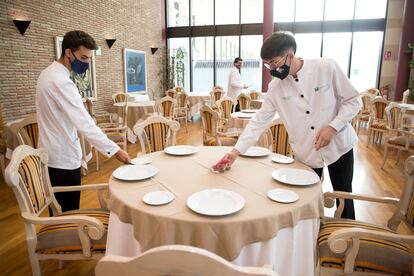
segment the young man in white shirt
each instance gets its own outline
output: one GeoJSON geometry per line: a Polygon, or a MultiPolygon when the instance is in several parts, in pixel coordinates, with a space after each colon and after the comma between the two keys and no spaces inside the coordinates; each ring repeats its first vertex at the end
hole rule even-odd
{"type": "MultiPolygon", "coordinates": [[[[123,163],[130,163],[130,156],[106,136],[96,125],[94,121],[85,109],[77,87],[70,78],[71,70],[81,75],[88,69],[93,50],[97,47],[94,39],[86,33],[81,31],[72,31],[65,34],[62,44],[62,54],[59,60],[54,62],[42,71],[38,79],[36,93],[36,108],[39,131],[39,147],[48,149],[49,160],[48,164],[51,186],[73,186],[81,184],[80,168],[82,155],[80,143],[77,132],[79,132],[102,153],[109,157],[114,156],[123,163]]],[[[79,208],[80,192],[55,193],[57,201],[61,206],[63,212],[79,208]]]]}
{"type": "MultiPolygon", "coordinates": [[[[228,153],[213,167],[217,170],[221,170],[232,165],[238,156],[256,143],[261,134],[268,128],[276,112],[278,112],[289,134],[289,139],[295,155],[295,159],[309,166],[321,177],[324,164],[328,166],[329,174],[334,190],[352,192],[353,164],[353,147],[358,139],[350,123],[352,119],[358,112],[361,106],[359,94],[339,67],[334,60],[321,58],[315,59],[302,59],[295,56],[296,48],[296,42],[294,36],[287,32],[276,32],[266,39],[261,50],[261,57],[266,67],[270,70],[270,74],[276,78],[269,84],[267,96],[262,107],[244,130],[233,150],[228,153]]],[[[346,200],[345,207],[342,217],[354,219],[354,208],[352,200],[346,200]]]]}
{"type": "MultiPolygon", "coordinates": [[[[240,74],[240,70],[243,65],[243,61],[240,57],[236,57],[234,61],[232,70],[230,71],[228,79],[228,90],[227,95],[232,98],[237,100],[239,95],[242,93],[242,89],[246,89],[248,86],[242,82],[242,80],[240,74]]],[[[238,103],[236,106],[236,111],[240,111],[239,105],[238,103]]]]}

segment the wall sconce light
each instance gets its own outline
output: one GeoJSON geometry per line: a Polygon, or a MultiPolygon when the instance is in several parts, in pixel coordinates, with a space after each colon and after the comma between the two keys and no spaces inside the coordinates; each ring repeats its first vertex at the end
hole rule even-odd
{"type": "Polygon", "coordinates": [[[157,52],[158,48],[156,47],[151,47],[151,51],[153,55],[157,52]]]}
{"type": "Polygon", "coordinates": [[[21,34],[22,35],[24,35],[25,32],[29,26],[31,22],[32,21],[26,20],[19,20],[15,19],[17,20],[13,20],[14,23],[17,28],[21,34]]]}
{"type": "Polygon", "coordinates": [[[115,43],[116,39],[105,39],[107,44],[110,49],[114,43],[115,43]]]}

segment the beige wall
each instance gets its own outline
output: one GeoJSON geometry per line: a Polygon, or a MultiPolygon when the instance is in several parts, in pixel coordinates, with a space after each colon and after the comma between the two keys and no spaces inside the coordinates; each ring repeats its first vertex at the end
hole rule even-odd
{"type": "Polygon", "coordinates": [[[404,5],[404,0],[389,0],[388,12],[387,25],[385,34],[384,47],[384,51],[391,51],[391,60],[382,60],[382,67],[380,81],[380,87],[389,84],[390,88],[388,99],[393,99],[394,95],[394,88],[395,74],[397,67],[397,63],[399,48],[401,37],[402,20],[404,5]]]}
{"type": "Polygon", "coordinates": [[[47,1],[37,0],[17,0],[7,1],[1,0],[0,5],[0,99],[5,121],[23,117],[27,114],[35,112],[34,100],[37,78],[41,71],[55,59],[55,48],[54,40],[55,36],[62,36],[68,31],[76,29],[85,31],[94,37],[97,43],[102,49],[102,55],[96,57],[96,75],[98,100],[96,104],[98,109],[107,109],[111,107],[111,94],[120,91],[124,91],[122,49],[127,48],[145,51],[147,56],[147,79],[149,88],[158,93],[160,84],[159,75],[161,69],[160,50],[153,56],[150,50],[150,45],[161,46],[161,1],[147,0],[120,0],[116,1],[106,0],[51,0],[47,1]],[[16,16],[23,16],[32,21],[24,36],[19,33],[12,21],[16,16]],[[104,40],[109,36],[116,38],[115,44],[109,49],[104,40]]]}

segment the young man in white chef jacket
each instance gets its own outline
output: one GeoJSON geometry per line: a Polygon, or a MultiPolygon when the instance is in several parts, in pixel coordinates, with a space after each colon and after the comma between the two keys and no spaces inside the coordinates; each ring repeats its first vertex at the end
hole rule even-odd
{"type": "MultiPolygon", "coordinates": [[[[233,99],[237,100],[239,95],[242,93],[242,89],[244,89],[248,88],[248,86],[242,82],[241,76],[239,71],[243,65],[243,61],[240,57],[236,57],[234,61],[232,70],[230,72],[228,78],[228,87],[227,96],[231,97],[233,99]]],[[[240,109],[238,102],[236,106],[236,111],[237,111],[241,110],[240,109]]]]}
{"type": "MultiPolygon", "coordinates": [[[[260,136],[269,126],[277,111],[287,130],[292,148],[295,155],[295,159],[309,166],[321,177],[324,165],[328,166],[329,174],[334,190],[352,192],[353,164],[353,148],[357,142],[357,137],[350,123],[360,109],[361,104],[359,94],[334,60],[325,58],[311,59],[302,59],[295,56],[296,48],[296,42],[294,36],[287,32],[276,32],[266,39],[261,50],[261,57],[270,74],[275,77],[269,85],[267,96],[262,107],[246,127],[234,148],[221,159],[214,167],[218,169],[232,165],[240,153],[244,153],[249,147],[254,145],[260,136]]],[[[342,217],[355,219],[353,200],[346,200],[345,207],[342,217]]]]}
{"type": "MultiPolygon", "coordinates": [[[[130,163],[130,156],[105,135],[96,125],[94,121],[85,109],[77,87],[70,78],[71,70],[81,75],[88,69],[93,50],[97,47],[93,37],[82,31],[72,31],[65,34],[62,44],[62,54],[59,60],[54,62],[42,71],[38,79],[36,91],[36,104],[37,120],[39,128],[39,147],[46,148],[49,156],[48,168],[51,186],[73,186],[82,184],[80,172],[82,153],[80,143],[77,132],[79,131],[86,139],[102,153],[108,157],[114,156],[123,163],[130,163]]],[[[63,212],[79,208],[80,192],[55,193],[57,201],[61,206],[63,212]]]]}

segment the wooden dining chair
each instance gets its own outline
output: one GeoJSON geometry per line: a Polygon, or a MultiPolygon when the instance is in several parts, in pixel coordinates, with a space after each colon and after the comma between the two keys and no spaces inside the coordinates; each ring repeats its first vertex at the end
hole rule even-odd
{"type": "Polygon", "coordinates": [[[173,119],[174,117],[175,106],[177,105],[177,100],[172,98],[173,97],[166,96],[160,99],[155,102],[155,110],[160,114],[166,118],[169,119],[173,119]]]}
{"type": "Polygon", "coordinates": [[[104,111],[99,112],[95,111],[94,104],[91,98],[87,97],[86,97],[84,98],[83,99],[84,105],[86,109],[89,114],[95,121],[97,125],[101,124],[102,123],[111,123],[116,121],[118,117],[118,115],[113,113],[111,113],[104,111]]]}
{"type": "Polygon", "coordinates": [[[140,142],[141,152],[143,154],[164,150],[167,146],[174,146],[176,143],[176,134],[180,127],[179,123],[176,121],[170,120],[162,116],[155,114],[155,115],[148,117],[145,121],[141,122],[137,122],[133,128],[133,132],[138,138],[140,142]]]}
{"type": "Polygon", "coordinates": [[[397,149],[397,153],[396,164],[400,163],[399,162],[401,151],[414,152],[414,131],[404,130],[402,124],[405,113],[405,109],[401,108],[398,103],[391,103],[385,108],[385,112],[387,119],[387,136],[385,141],[385,145],[383,161],[381,167],[383,169],[388,156],[389,148],[393,148],[397,149]]]}
{"type": "Polygon", "coordinates": [[[177,91],[176,91],[173,89],[169,89],[165,92],[165,96],[168,96],[174,99],[176,99],[177,95],[177,91]]]}
{"type": "Polygon", "coordinates": [[[213,87],[213,91],[217,89],[220,90],[224,91],[224,88],[222,86],[218,85],[213,87]]]}
{"type": "Polygon", "coordinates": [[[181,245],[167,245],[150,249],[135,257],[107,256],[100,260],[95,269],[96,276],[110,276],[115,275],[124,276],[143,275],[141,276],[160,275],[170,275],[191,276],[195,275],[202,276],[218,275],[233,276],[275,276],[276,274],[269,264],[262,267],[247,267],[234,265],[223,258],[207,250],[191,246],[181,245]]]}
{"type": "Polygon", "coordinates": [[[183,120],[185,121],[185,124],[186,132],[188,132],[188,123],[190,111],[190,104],[188,100],[188,94],[184,92],[181,92],[177,94],[177,99],[176,97],[177,103],[174,113],[174,119],[178,121],[183,120]]]}
{"type": "Polygon", "coordinates": [[[289,139],[287,131],[283,123],[280,119],[278,119],[273,122],[269,128],[272,135],[272,151],[275,153],[291,157],[293,153],[291,146],[289,142],[289,139]]]}
{"type": "Polygon", "coordinates": [[[249,109],[250,109],[250,104],[251,100],[250,97],[243,93],[241,93],[238,97],[238,101],[240,110],[249,109]]]}
{"type": "Polygon", "coordinates": [[[174,92],[175,91],[178,93],[185,92],[183,87],[179,86],[177,86],[174,88],[174,92]]]}
{"type": "Polygon", "coordinates": [[[118,103],[127,102],[127,97],[126,93],[122,92],[117,92],[119,93],[116,93],[112,95],[112,99],[114,103],[118,103]]]}
{"type": "Polygon", "coordinates": [[[27,145],[17,146],[13,152],[11,160],[5,171],[5,179],[7,184],[13,191],[18,203],[25,227],[28,252],[33,275],[42,275],[39,261],[51,259],[61,260],[85,260],[98,259],[104,256],[106,245],[106,236],[109,214],[102,192],[108,188],[108,184],[93,184],[77,186],[52,187],[49,180],[47,149],[35,149],[27,145]],[[74,210],[62,213],[61,207],[56,200],[54,193],[59,192],[86,191],[91,190],[98,191],[98,198],[101,205],[99,209],[89,210],[74,210]],[[45,217],[46,211],[50,207],[53,213],[45,217]]]}
{"type": "Polygon", "coordinates": [[[251,91],[247,94],[250,98],[252,100],[256,100],[261,98],[261,93],[257,91],[253,90],[251,91]]]}
{"type": "Polygon", "coordinates": [[[231,98],[227,96],[224,96],[216,102],[219,112],[221,118],[228,120],[229,120],[231,113],[234,113],[237,104],[237,100],[231,98]]]}
{"type": "Polygon", "coordinates": [[[38,141],[39,131],[38,127],[36,114],[31,114],[25,118],[21,121],[14,123],[11,127],[11,131],[15,137],[17,137],[18,144],[21,145],[27,145],[37,149],[38,145],[38,141]]]}
{"type": "Polygon", "coordinates": [[[371,102],[375,97],[371,94],[365,91],[361,93],[360,94],[362,105],[360,110],[358,113],[355,118],[355,124],[354,128],[355,128],[358,135],[359,135],[360,130],[363,125],[366,129],[367,127],[371,112],[371,102]]]}
{"type": "Polygon", "coordinates": [[[408,103],[409,89],[408,89],[404,91],[403,94],[402,103],[408,103]]]}
{"type": "Polygon", "coordinates": [[[376,88],[370,88],[365,91],[367,92],[374,96],[375,97],[380,95],[380,91],[376,88]]]}
{"type": "Polygon", "coordinates": [[[214,110],[209,106],[203,106],[200,111],[203,127],[203,144],[209,146],[233,146],[237,142],[237,138],[240,134],[240,131],[235,131],[231,130],[227,131],[221,131],[221,129],[227,129],[223,125],[227,124],[227,120],[221,118],[218,112],[214,110]]]}
{"type": "Polygon", "coordinates": [[[224,90],[220,89],[214,89],[214,90],[210,92],[210,95],[212,99],[213,104],[215,103],[223,97],[225,93],[224,90]]]}
{"type": "Polygon", "coordinates": [[[321,223],[318,239],[318,248],[320,275],[414,275],[412,243],[414,245],[414,235],[397,234],[396,230],[401,223],[405,223],[413,232],[414,214],[414,195],[413,191],[414,177],[414,156],[410,156],[405,163],[405,172],[406,180],[400,198],[380,197],[343,192],[328,192],[324,194],[325,207],[332,208],[335,204],[335,200],[339,199],[339,205],[333,218],[324,218],[321,223]],[[345,199],[360,200],[393,205],[395,210],[392,216],[387,222],[387,226],[383,226],[364,222],[340,218],[343,210],[345,199]]]}
{"type": "Polygon", "coordinates": [[[381,97],[376,97],[371,103],[371,112],[370,117],[368,123],[368,132],[367,147],[371,141],[371,137],[372,137],[373,144],[376,140],[378,144],[381,144],[382,139],[382,135],[387,132],[387,119],[385,113],[385,109],[389,102],[381,97]]]}

